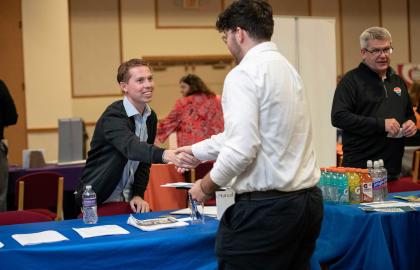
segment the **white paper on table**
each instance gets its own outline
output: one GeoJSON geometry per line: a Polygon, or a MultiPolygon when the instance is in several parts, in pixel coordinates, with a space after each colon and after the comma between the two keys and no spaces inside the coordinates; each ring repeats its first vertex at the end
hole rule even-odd
{"type": "Polygon", "coordinates": [[[183,182],[174,182],[172,183],[162,184],[161,187],[167,187],[180,188],[184,188],[188,189],[192,187],[194,185],[193,183],[183,182]]]}
{"type": "Polygon", "coordinates": [[[406,206],[413,207],[420,207],[420,203],[412,202],[408,202],[390,201],[384,201],[382,202],[363,203],[362,203],[359,205],[367,206],[375,208],[379,208],[398,207],[402,207],[406,206]]]}
{"type": "MultiPolygon", "coordinates": [[[[215,206],[204,206],[204,215],[210,216],[212,217],[216,217],[217,215],[217,207],[215,206]]],[[[177,215],[190,215],[191,213],[191,209],[189,208],[186,208],[178,210],[171,212],[170,213],[170,214],[177,215]]]]}
{"type": "Polygon", "coordinates": [[[19,243],[23,246],[27,245],[31,245],[45,243],[57,242],[66,240],[70,240],[64,236],[56,231],[50,230],[47,231],[39,232],[40,233],[21,234],[16,234],[12,235],[12,239],[13,238],[19,243]]]}
{"type": "Polygon", "coordinates": [[[100,225],[102,226],[98,226],[79,228],[72,228],[83,238],[97,237],[99,236],[114,235],[129,234],[129,231],[125,230],[125,229],[117,225],[100,225]]]}

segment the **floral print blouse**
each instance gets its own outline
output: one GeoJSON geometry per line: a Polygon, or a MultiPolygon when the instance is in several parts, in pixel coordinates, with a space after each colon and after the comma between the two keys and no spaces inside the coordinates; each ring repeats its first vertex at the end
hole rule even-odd
{"type": "Polygon", "coordinates": [[[178,147],[194,144],[195,143],[208,138],[213,135],[223,132],[224,126],[222,109],[219,95],[215,96],[203,94],[195,94],[181,98],[177,100],[174,107],[167,117],[161,120],[158,125],[157,137],[157,141],[161,143],[167,139],[171,133],[176,132],[177,138],[177,143],[178,147]]]}

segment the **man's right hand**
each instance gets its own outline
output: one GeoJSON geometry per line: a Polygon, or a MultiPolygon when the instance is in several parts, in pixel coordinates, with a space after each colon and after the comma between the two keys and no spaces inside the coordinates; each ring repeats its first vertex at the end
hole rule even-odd
{"type": "Polygon", "coordinates": [[[193,155],[185,152],[180,152],[176,150],[165,150],[163,156],[163,158],[165,162],[169,162],[175,164],[176,167],[186,169],[191,169],[196,167],[200,162],[200,160],[196,159],[193,155]]]}
{"type": "Polygon", "coordinates": [[[392,118],[390,119],[385,119],[385,131],[389,133],[389,135],[394,137],[395,136],[399,133],[400,129],[400,125],[398,121],[396,119],[392,118]]]}

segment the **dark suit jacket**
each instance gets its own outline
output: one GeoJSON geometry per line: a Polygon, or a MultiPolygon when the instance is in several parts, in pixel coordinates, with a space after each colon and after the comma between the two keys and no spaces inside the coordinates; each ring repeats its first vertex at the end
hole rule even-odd
{"type": "Polygon", "coordinates": [[[148,136],[147,142],[140,142],[138,138],[135,134],[135,124],[134,119],[128,117],[124,108],[122,99],[110,105],[101,116],[97,122],[91,144],[91,149],[88,153],[88,157],[82,175],[80,182],[76,190],[76,202],[81,206],[81,198],[85,185],[92,185],[93,190],[96,192],[98,205],[102,204],[114,191],[120,180],[125,166],[128,160],[133,160],[140,161],[139,165],[135,173],[133,188],[133,196],[139,196],[143,197],[148,182],[151,163],[163,163],[162,156],[164,150],[153,145],[156,136],[157,116],[153,110],[151,114],[146,121],[148,136]]]}
{"type": "Polygon", "coordinates": [[[1,79],[0,82],[0,140],[4,138],[4,133],[3,135],[4,127],[8,126],[16,124],[18,116],[17,113],[15,105],[6,85],[5,84],[1,79]]]}

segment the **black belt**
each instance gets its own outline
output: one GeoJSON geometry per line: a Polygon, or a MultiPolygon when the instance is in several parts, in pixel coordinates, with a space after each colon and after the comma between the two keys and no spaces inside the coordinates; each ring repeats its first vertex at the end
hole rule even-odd
{"type": "Polygon", "coordinates": [[[290,195],[294,194],[303,193],[310,190],[314,188],[315,187],[310,187],[312,188],[303,189],[289,192],[276,190],[260,191],[256,191],[243,193],[239,194],[235,194],[235,201],[244,200],[263,200],[276,199],[280,197],[284,197],[286,195],[290,195]]]}

